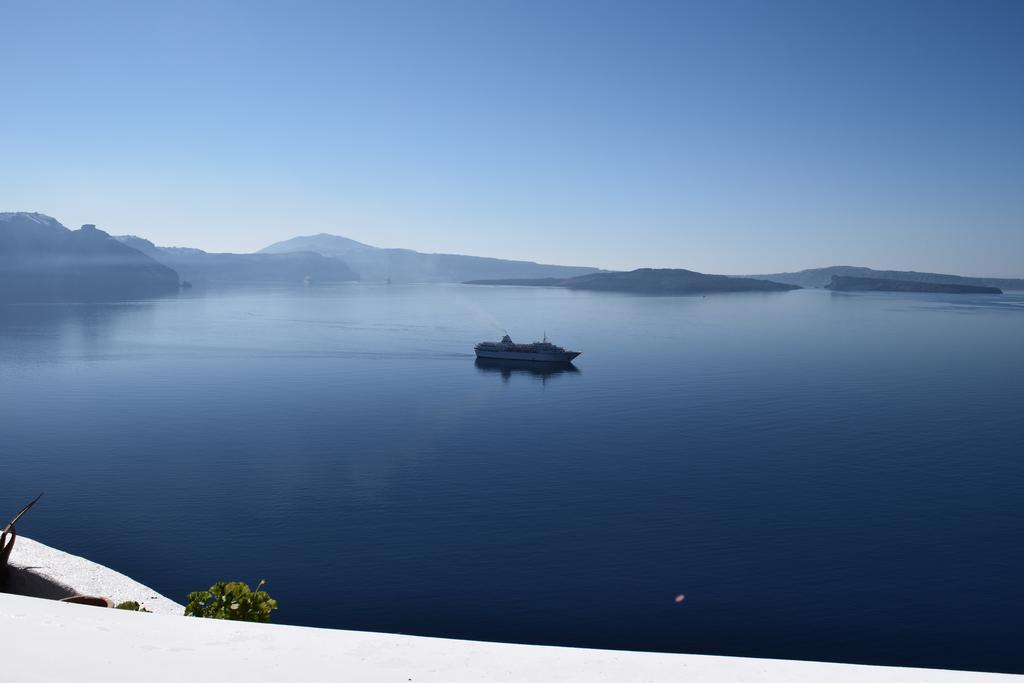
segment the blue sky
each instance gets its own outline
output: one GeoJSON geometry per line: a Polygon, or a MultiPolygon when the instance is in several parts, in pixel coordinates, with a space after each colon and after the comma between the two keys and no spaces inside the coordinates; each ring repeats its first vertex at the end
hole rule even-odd
{"type": "Polygon", "coordinates": [[[378,245],[619,268],[658,266],[727,273],[767,272],[839,264],[1024,277],[1024,2],[497,2],[28,2],[0,0],[0,135],[5,163],[0,166],[0,210],[35,210],[53,215],[72,228],[87,221],[116,234],[132,232],[164,244],[246,252],[297,234],[333,232],[378,245]]]}

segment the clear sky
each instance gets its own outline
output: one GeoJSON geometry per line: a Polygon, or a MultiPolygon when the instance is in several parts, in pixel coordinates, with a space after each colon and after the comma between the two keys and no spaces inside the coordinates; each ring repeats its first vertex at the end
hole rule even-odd
{"type": "Polygon", "coordinates": [[[114,234],[135,233],[161,244],[247,252],[298,234],[332,232],[377,245],[618,268],[657,266],[726,273],[768,272],[838,264],[1024,277],[1024,1],[688,2],[369,1],[365,2],[68,2],[0,0],[0,210],[33,210],[51,214],[72,228],[89,221],[114,234]]]}

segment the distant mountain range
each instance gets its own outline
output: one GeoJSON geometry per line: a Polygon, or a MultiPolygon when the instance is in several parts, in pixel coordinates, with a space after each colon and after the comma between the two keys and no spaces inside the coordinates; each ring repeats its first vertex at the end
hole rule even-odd
{"type": "Polygon", "coordinates": [[[176,291],[181,280],[195,285],[228,284],[366,281],[421,282],[458,282],[469,278],[550,276],[562,278],[599,271],[595,268],[558,266],[490,258],[443,254],[426,254],[404,249],[380,249],[335,235],[300,237],[273,245],[255,254],[209,253],[195,248],[161,247],[146,239],[130,235],[113,237],[89,224],[73,232],[51,217],[36,213],[0,213],[0,302],[125,300],[156,296],[176,291]]]}
{"type": "Polygon", "coordinates": [[[625,292],[644,294],[696,294],[757,291],[770,292],[789,291],[801,288],[799,286],[750,278],[710,275],[682,269],[651,269],[645,268],[626,272],[601,272],[563,279],[554,278],[532,279],[506,279],[469,281],[465,284],[493,285],[550,286],[581,290],[625,292]]]}
{"type": "Polygon", "coordinates": [[[944,274],[909,271],[876,270],[864,267],[842,266],[833,266],[824,268],[810,269],[797,272],[741,276],[797,285],[807,288],[823,288],[829,285],[833,276],[898,280],[908,282],[923,282],[941,284],[994,287],[1005,290],[1024,290],[1024,279],[971,277],[944,274]]]}
{"type": "Polygon", "coordinates": [[[868,278],[834,275],[826,288],[835,291],[848,291],[917,292],[956,294],[1003,294],[1002,290],[996,287],[972,285],[900,280],[881,278],[868,278]]]}
{"type": "Polygon", "coordinates": [[[0,302],[118,300],[153,297],[176,291],[180,278],[195,284],[217,284],[329,282],[361,280],[371,282],[507,284],[658,294],[679,294],[739,291],[783,291],[804,287],[820,288],[830,284],[833,277],[878,279],[958,286],[1024,290],[1024,279],[985,278],[905,271],[881,271],[860,267],[838,266],[787,273],[731,277],[677,269],[642,269],[626,272],[605,272],[596,268],[540,264],[534,262],[373,247],[341,236],[325,234],[298,237],[271,245],[255,254],[208,253],[198,249],[156,246],[144,238],[129,236],[115,238],[89,224],[73,232],[45,214],[0,212],[0,302]]]}
{"type": "Polygon", "coordinates": [[[158,247],[148,240],[133,236],[121,236],[116,239],[175,270],[182,279],[196,285],[288,282],[301,283],[307,277],[316,282],[341,282],[359,280],[358,276],[344,261],[308,251],[277,254],[253,254],[209,253],[198,249],[174,247],[158,247]]]}
{"type": "Polygon", "coordinates": [[[77,231],[70,230],[51,217],[36,213],[0,213],[0,302],[102,301],[153,297],[177,291],[179,287],[178,273],[137,250],[123,244],[92,225],[84,225],[77,231]]]}
{"type": "Polygon", "coordinates": [[[423,253],[406,249],[378,248],[336,235],[320,234],[309,236],[301,236],[273,244],[261,250],[260,254],[280,254],[296,252],[312,252],[342,260],[358,273],[363,281],[422,282],[460,282],[473,279],[496,278],[566,278],[600,271],[596,268],[539,264],[533,262],[460,255],[423,253]]]}

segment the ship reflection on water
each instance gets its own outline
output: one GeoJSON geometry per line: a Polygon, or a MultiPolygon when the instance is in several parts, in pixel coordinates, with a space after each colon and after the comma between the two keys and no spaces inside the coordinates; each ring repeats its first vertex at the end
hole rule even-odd
{"type": "Polygon", "coordinates": [[[580,370],[571,363],[538,362],[528,361],[477,358],[474,363],[478,371],[483,374],[494,373],[499,373],[506,382],[514,375],[526,376],[546,382],[548,378],[558,375],[580,375],[580,370]]]}

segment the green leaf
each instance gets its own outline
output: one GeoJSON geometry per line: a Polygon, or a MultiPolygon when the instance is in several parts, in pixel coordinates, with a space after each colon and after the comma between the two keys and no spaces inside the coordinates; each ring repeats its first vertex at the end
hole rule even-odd
{"type": "Polygon", "coordinates": [[[264,591],[260,590],[266,581],[261,579],[255,592],[245,582],[219,582],[210,587],[208,591],[193,592],[188,595],[188,602],[185,608],[185,615],[208,618],[261,622],[269,622],[270,612],[277,608],[277,601],[273,599],[264,591]]]}

